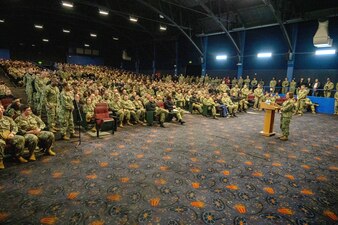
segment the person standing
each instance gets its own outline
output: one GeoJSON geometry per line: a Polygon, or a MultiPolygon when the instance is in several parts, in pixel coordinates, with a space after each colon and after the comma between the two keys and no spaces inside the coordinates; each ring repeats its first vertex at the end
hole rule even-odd
{"type": "Polygon", "coordinates": [[[291,83],[290,81],[290,88],[289,92],[293,93],[294,95],[295,92],[297,83],[296,83],[295,79],[292,79],[291,83]]]}
{"type": "Polygon", "coordinates": [[[308,92],[307,88],[304,86],[306,85],[302,85],[298,93],[297,98],[297,104],[296,113],[300,114],[298,115],[303,115],[304,107],[305,109],[305,103],[308,92]]]}
{"type": "Polygon", "coordinates": [[[311,78],[308,78],[305,84],[305,85],[309,92],[308,95],[311,96],[312,94],[312,89],[311,91],[313,84],[311,80],[311,78]]]}
{"type": "Polygon", "coordinates": [[[251,81],[249,76],[248,75],[244,81],[244,83],[249,89],[250,85],[250,81],[251,81]]]}
{"type": "Polygon", "coordinates": [[[256,78],[255,76],[251,82],[251,86],[252,90],[256,89],[256,87],[258,83],[258,80],[257,82],[256,78]]]}
{"type": "Polygon", "coordinates": [[[329,98],[331,95],[331,91],[333,90],[334,86],[333,82],[331,82],[330,78],[327,78],[327,81],[325,85],[324,86],[324,97],[325,97],[329,98]]]}
{"type": "Polygon", "coordinates": [[[338,115],[338,90],[337,90],[334,96],[335,102],[335,113],[333,114],[338,115]]]}
{"type": "Polygon", "coordinates": [[[280,110],[281,111],[280,128],[282,132],[282,136],[278,138],[283,141],[287,141],[288,140],[289,132],[289,127],[294,109],[293,93],[292,92],[288,92],[286,95],[286,101],[284,101],[282,106],[280,110]]]}
{"type": "Polygon", "coordinates": [[[318,88],[319,90],[320,88],[320,83],[317,78],[316,80],[315,78],[315,82],[312,87],[314,96],[318,96],[319,94],[318,88]]]}
{"type": "Polygon", "coordinates": [[[60,112],[61,118],[61,129],[62,139],[65,140],[70,140],[69,136],[67,136],[67,133],[70,133],[70,137],[72,138],[76,138],[73,117],[73,113],[72,113],[74,109],[73,99],[73,94],[70,87],[66,82],[65,86],[62,91],[60,96],[61,114],[60,112]]]}
{"type": "Polygon", "coordinates": [[[277,83],[274,76],[270,82],[270,92],[274,93],[275,91],[276,85],[277,83]]]}
{"type": "Polygon", "coordinates": [[[238,87],[241,88],[242,88],[244,80],[243,79],[241,75],[238,80],[238,87]]]}
{"type": "Polygon", "coordinates": [[[253,109],[254,107],[254,110],[258,110],[260,106],[260,104],[264,95],[263,90],[261,85],[259,84],[257,88],[254,91],[254,98],[255,100],[254,105],[253,109]]]}
{"type": "Polygon", "coordinates": [[[286,77],[285,79],[282,83],[282,94],[286,94],[288,89],[289,83],[288,79],[286,77]]]}
{"type": "Polygon", "coordinates": [[[48,85],[44,91],[43,99],[46,106],[47,117],[48,127],[51,132],[55,132],[59,130],[61,130],[56,127],[57,123],[57,119],[56,121],[57,115],[57,111],[59,107],[59,102],[60,104],[59,97],[60,93],[58,88],[58,84],[57,80],[53,79],[50,85],[48,85]]]}

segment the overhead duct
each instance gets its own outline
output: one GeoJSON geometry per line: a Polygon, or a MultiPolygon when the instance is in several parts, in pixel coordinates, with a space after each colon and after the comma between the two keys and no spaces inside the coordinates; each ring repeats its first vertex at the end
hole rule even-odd
{"type": "Polygon", "coordinates": [[[131,61],[131,57],[129,57],[126,50],[123,50],[122,55],[122,59],[127,61],[131,61]]]}
{"type": "Polygon", "coordinates": [[[319,24],[318,27],[317,31],[313,39],[313,43],[315,47],[319,48],[326,47],[332,47],[333,40],[330,37],[328,33],[328,29],[329,21],[327,20],[323,21],[318,21],[319,24]]]}

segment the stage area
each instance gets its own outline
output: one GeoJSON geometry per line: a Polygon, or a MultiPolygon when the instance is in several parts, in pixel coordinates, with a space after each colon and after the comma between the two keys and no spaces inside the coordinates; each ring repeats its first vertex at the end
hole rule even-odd
{"type": "MultiPolygon", "coordinates": [[[[260,135],[263,124],[263,112],[240,114],[235,118],[215,120],[197,115],[185,115],[186,124],[182,126],[175,122],[166,124],[167,128],[138,126],[119,128],[115,135],[107,135],[99,139],[86,135],[81,145],[76,148],[76,142],[57,141],[56,146],[57,157],[41,156],[37,161],[21,165],[5,160],[7,168],[0,172],[0,224],[174,224],[282,224],[336,224],[338,219],[337,203],[338,193],[337,186],[338,117],[320,114],[314,115],[294,116],[291,125],[289,141],[284,142],[274,137],[267,138],[260,135]]],[[[276,116],[275,129],[279,133],[279,115],[276,116]]]]}

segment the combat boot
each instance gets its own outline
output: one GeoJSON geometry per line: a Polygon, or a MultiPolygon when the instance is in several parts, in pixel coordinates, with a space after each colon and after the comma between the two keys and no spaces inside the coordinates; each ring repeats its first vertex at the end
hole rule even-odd
{"type": "Polygon", "coordinates": [[[71,133],[73,134],[70,134],[70,138],[79,138],[79,135],[74,134],[76,133],[71,133]]]}
{"type": "Polygon", "coordinates": [[[36,158],[35,153],[32,153],[29,158],[29,161],[36,161],[36,158]]]}
{"type": "Polygon", "coordinates": [[[48,130],[51,132],[56,133],[57,132],[53,127],[48,130]]]}
{"type": "Polygon", "coordinates": [[[50,156],[54,156],[57,154],[53,151],[52,150],[50,147],[47,151],[47,152],[50,156]]]}
{"type": "Polygon", "coordinates": [[[131,126],[133,126],[132,122],[131,124],[130,121],[127,121],[127,124],[131,126]]]}
{"type": "Polygon", "coordinates": [[[5,167],[3,163],[3,160],[0,160],[0,170],[5,169],[5,167]]]}
{"type": "Polygon", "coordinates": [[[119,127],[122,128],[123,128],[123,124],[124,123],[120,122],[119,127]]]}
{"type": "Polygon", "coordinates": [[[17,158],[20,163],[27,163],[28,161],[21,156],[20,156],[17,158]]]}
{"type": "Polygon", "coordinates": [[[62,139],[67,141],[71,139],[66,135],[63,135],[62,139]]]}
{"type": "Polygon", "coordinates": [[[289,139],[285,136],[281,136],[283,137],[278,138],[283,141],[287,141],[289,139]]]}

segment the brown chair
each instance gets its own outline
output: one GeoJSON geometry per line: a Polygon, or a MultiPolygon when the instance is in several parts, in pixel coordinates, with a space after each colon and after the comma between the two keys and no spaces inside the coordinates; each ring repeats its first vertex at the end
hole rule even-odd
{"type": "Polygon", "coordinates": [[[111,127],[112,132],[114,135],[115,127],[114,118],[111,118],[109,114],[108,107],[106,106],[96,106],[94,110],[95,124],[96,122],[97,137],[99,137],[99,133],[102,129],[103,130],[107,129],[107,127],[111,127]]]}

